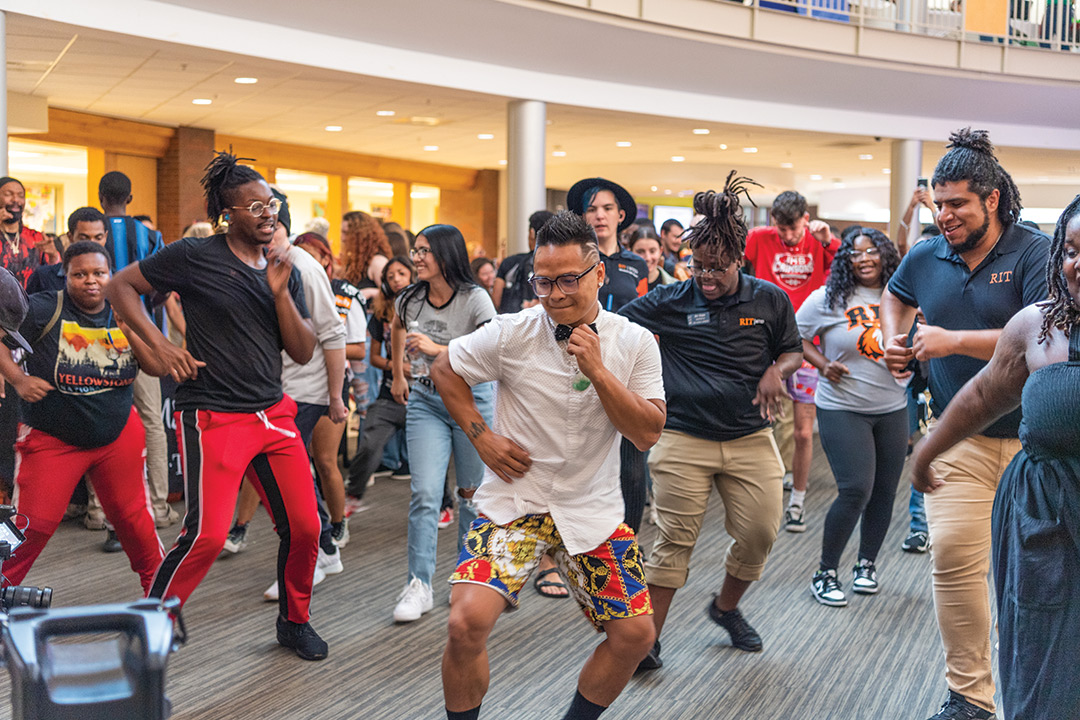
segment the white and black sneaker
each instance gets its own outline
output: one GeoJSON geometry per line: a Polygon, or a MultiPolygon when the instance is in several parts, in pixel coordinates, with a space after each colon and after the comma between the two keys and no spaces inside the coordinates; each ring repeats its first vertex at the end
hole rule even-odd
{"type": "Polygon", "coordinates": [[[790,505],[785,512],[784,523],[784,528],[787,532],[798,533],[803,533],[806,529],[803,507],[800,505],[790,505]]]}
{"type": "Polygon", "coordinates": [[[928,533],[923,531],[911,531],[900,547],[902,551],[910,553],[923,553],[927,552],[930,546],[930,541],[928,533]]]}
{"type": "Polygon", "coordinates": [[[853,578],[852,591],[861,594],[874,594],[878,592],[879,588],[879,584],[877,579],[875,566],[872,561],[865,559],[860,559],[858,564],[853,569],[853,578]]]}
{"type": "Polygon", "coordinates": [[[845,595],[840,586],[835,568],[828,570],[817,570],[813,576],[810,589],[813,596],[821,604],[834,607],[840,607],[847,606],[848,602],[845,595]]]}

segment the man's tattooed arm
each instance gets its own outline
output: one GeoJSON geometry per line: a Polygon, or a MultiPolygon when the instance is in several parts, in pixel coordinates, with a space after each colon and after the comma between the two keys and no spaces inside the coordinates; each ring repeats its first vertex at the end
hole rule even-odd
{"type": "Polygon", "coordinates": [[[473,421],[467,431],[467,435],[470,440],[474,440],[477,438],[489,429],[485,422],[477,422],[473,421]]]}

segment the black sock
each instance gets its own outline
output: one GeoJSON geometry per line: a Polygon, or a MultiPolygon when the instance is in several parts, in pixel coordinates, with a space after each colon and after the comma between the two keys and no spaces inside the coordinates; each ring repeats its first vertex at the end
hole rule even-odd
{"type": "Polygon", "coordinates": [[[447,720],[478,720],[481,706],[478,706],[472,709],[460,712],[456,712],[446,709],[447,720]]]}
{"type": "Polygon", "coordinates": [[[599,717],[607,708],[593,703],[588,700],[577,690],[572,703],[562,720],[597,720],[599,717]]]}
{"type": "Polygon", "coordinates": [[[337,546],[333,543],[330,532],[327,532],[320,535],[319,544],[324,553],[328,555],[334,555],[337,551],[337,546]]]}

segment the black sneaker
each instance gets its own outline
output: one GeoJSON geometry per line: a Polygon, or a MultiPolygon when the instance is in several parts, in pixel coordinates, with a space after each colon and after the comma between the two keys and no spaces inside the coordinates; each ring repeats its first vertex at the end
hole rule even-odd
{"type": "MultiPolygon", "coordinates": [[[[373,477],[377,479],[383,478],[391,476],[394,472],[392,469],[384,465],[380,464],[373,474],[373,477]]],[[[368,478],[364,478],[365,483],[368,478]]]]}
{"type": "Polygon", "coordinates": [[[798,533],[802,533],[806,531],[806,523],[805,521],[803,507],[799,505],[790,505],[785,512],[784,521],[784,528],[787,532],[798,533]]]}
{"type": "Polygon", "coordinates": [[[106,539],[102,546],[102,551],[106,553],[116,553],[122,551],[122,547],[120,542],[117,537],[115,530],[108,528],[106,539]]]}
{"type": "Polygon", "coordinates": [[[637,668],[637,672],[659,669],[664,665],[660,655],[661,648],[659,640],[656,640],[653,646],[646,657],[640,662],[637,668]]]}
{"type": "Polygon", "coordinates": [[[904,552],[913,553],[923,553],[927,552],[930,546],[930,540],[927,532],[919,531],[911,531],[900,547],[904,552]]]}
{"type": "Polygon", "coordinates": [[[848,604],[846,597],[840,586],[835,568],[828,570],[819,570],[814,573],[811,585],[811,593],[818,602],[824,605],[835,607],[842,607],[848,604]]]}
{"type": "Polygon", "coordinates": [[[400,467],[391,474],[390,478],[394,480],[411,480],[411,471],[408,463],[403,463],[400,467]]]}
{"type": "Polygon", "coordinates": [[[858,564],[853,569],[853,578],[852,591],[859,594],[874,594],[878,592],[879,588],[879,584],[877,579],[875,566],[872,561],[865,559],[860,559],[858,564]]]}
{"type": "Polygon", "coordinates": [[[967,701],[962,695],[950,690],[948,699],[942,706],[938,713],[933,716],[928,720],[994,720],[996,716],[991,712],[977,706],[967,701]]]}
{"type": "Polygon", "coordinates": [[[730,611],[725,612],[716,607],[714,596],[707,609],[708,614],[711,619],[726,630],[730,635],[733,647],[749,652],[760,652],[763,648],[762,639],[756,631],[745,619],[737,608],[730,611]]]}
{"type": "Polygon", "coordinates": [[[277,640],[281,646],[294,650],[300,658],[313,661],[325,659],[328,655],[328,645],[319,636],[309,623],[296,623],[289,621],[283,616],[279,615],[276,626],[277,630],[277,640]]]}

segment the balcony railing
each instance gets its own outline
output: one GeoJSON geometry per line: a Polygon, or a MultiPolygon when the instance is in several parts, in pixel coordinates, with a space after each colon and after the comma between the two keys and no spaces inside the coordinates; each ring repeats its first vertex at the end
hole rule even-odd
{"type": "Polygon", "coordinates": [[[874,28],[961,40],[1006,43],[1044,49],[1080,52],[1080,30],[1074,0],[981,0],[971,3],[960,0],[717,0],[729,1],[766,10],[795,13],[813,18],[874,28]]]}

